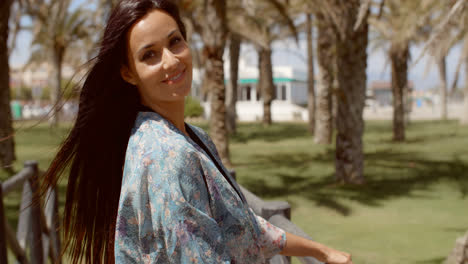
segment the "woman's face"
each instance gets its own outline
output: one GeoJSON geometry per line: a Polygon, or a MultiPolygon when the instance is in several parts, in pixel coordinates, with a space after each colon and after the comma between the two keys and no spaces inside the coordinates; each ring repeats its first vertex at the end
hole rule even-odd
{"type": "Polygon", "coordinates": [[[157,105],[183,100],[185,96],[189,94],[192,80],[192,59],[189,47],[182,35],[175,20],[168,14],[161,10],[155,9],[136,22],[130,29],[127,35],[127,49],[128,65],[121,66],[121,75],[124,80],[132,84],[137,86],[143,104],[148,106],[157,105]]]}

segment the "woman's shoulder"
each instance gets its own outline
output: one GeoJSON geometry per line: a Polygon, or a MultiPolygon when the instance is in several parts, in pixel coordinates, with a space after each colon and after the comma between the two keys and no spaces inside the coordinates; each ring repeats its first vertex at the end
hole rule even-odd
{"type": "Polygon", "coordinates": [[[133,145],[138,144],[138,145],[147,147],[152,146],[166,147],[170,146],[174,146],[183,144],[185,140],[184,135],[173,125],[168,121],[160,116],[159,114],[152,112],[140,112],[137,116],[133,127],[131,133],[129,140],[129,145],[133,145]]]}
{"type": "MultiPolygon", "coordinates": [[[[127,156],[134,155],[139,158],[150,155],[156,159],[174,155],[177,157],[186,157],[182,159],[187,161],[187,156],[192,157],[194,153],[198,151],[191,142],[192,141],[173,125],[156,113],[150,112],[140,112],[138,115],[127,146],[127,156]]],[[[197,126],[189,125],[196,134],[205,142],[206,142],[207,133],[197,126]]]]}
{"type": "Polygon", "coordinates": [[[174,129],[173,125],[169,123],[166,119],[162,118],[159,114],[152,112],[139,112],[135,121],[134,126],[132,130],[132,134],[139,134],[147,136],[154,136],[155,134],[167,137],[168,136],[174,135],[174,129]]]}

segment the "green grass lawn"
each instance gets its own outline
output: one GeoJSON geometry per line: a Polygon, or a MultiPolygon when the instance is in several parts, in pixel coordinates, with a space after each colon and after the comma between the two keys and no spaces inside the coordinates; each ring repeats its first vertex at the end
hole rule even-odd
{"type": "MultiPolygon", "coordinates": [[[[268,128],[252,123],[240,124],[238,134],[231,137],[230,146],[232,161],[236,169],[238,180],[241,184],[265,199],[286,200],[292,205],[292,220],[318,242],[353,253],[354,263],[368,264],[432,264],[441,263],[452,249],[456,238],[468,231],[468,128],[459,126],[456,121],[438,122],[413,122],[407,129],[407,143],[391,143],[391,122],[367,122],[364,139],[365,149],[365,176],[368,184],[361,186],[344,186],[334,184],[334,146],[316,146],[308,133],[306,123],[280,123],[268,128]]],[[[21,169],[23,161],[33,159],[38,160],[41,168],[45,169],[69,127],[65,125],[53,132],[44,124],[28,129],[29,124],[15,124],[18,129],[16,140],[18,161],[15,166],[17,170],[21,169]]],[[[10,195],[4,199],[8,221],[15,226],[18,210],[19,192],[10,195]]],[[[61,202],[63,206],[64,189],[62,185],[61,202]]],[[[4,180],[7,176],[0,173],[0,179],[4,180]]],[[[207,124],[201,124],[202,128],[207,128],[207,124]]]]}

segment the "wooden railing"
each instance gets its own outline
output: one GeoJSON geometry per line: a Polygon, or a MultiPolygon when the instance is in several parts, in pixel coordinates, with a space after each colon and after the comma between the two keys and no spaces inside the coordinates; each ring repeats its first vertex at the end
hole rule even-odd
{"type": "MultiPolygon", "coordinates": [[[[291,207],[287,201],[265,201],[260,198],[245,188],[240,186],[243,193],[249,205],[255,213],[268,221],[274,225],[290,233],[312,240],[313,239],[291,221],[291,207]]],[[[269,260],[269,264],[287,264],[291,263],[291,258],[280,255],[277,255],[269,260]]],[[[297,257],[301,263],[308,264],[324,264],[312,257],[297,257]]],[[[235,171],[230,171],[232,176],[236,178],[235,171]]]]}
{"type": "Polygon", "coordinates": [[[41,173],[38,168],[37,162],[31,161],[25,163],[24,169],[4,182],[0,182],[0,263],[8,263],[7,250],[7,242],[18,263],[33,264],[38,264],[47,263],[48,256],[53,263],[61,263],[60,252],[61,248],[60,238],[58,230],[58,200],[56,188],[49,189],[45,197],[45,204],[35,203],[32,201],[38,201],[38,179],[41,173]],[[12,191],[23,185],[20,209],[16,234],[5,218],[5,212],[2,199],[12,191]],[[26,252],[30,252],[28,257],[26,252]]]}

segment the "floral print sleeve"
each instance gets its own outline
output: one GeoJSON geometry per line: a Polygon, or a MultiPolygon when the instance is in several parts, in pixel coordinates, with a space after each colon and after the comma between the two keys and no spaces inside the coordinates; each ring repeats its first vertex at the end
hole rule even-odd
{"type": "Polygon", "coordinates": [[[284,230],[271,224],[263,218],[257,215],[255,215],[256,218],[261,230],[261,235],[259,241],[260,247],[262,248],[262,252],[266,258],[270,258],[280,253],[284,248],[286,244],[286,234],[284,230]]]}

